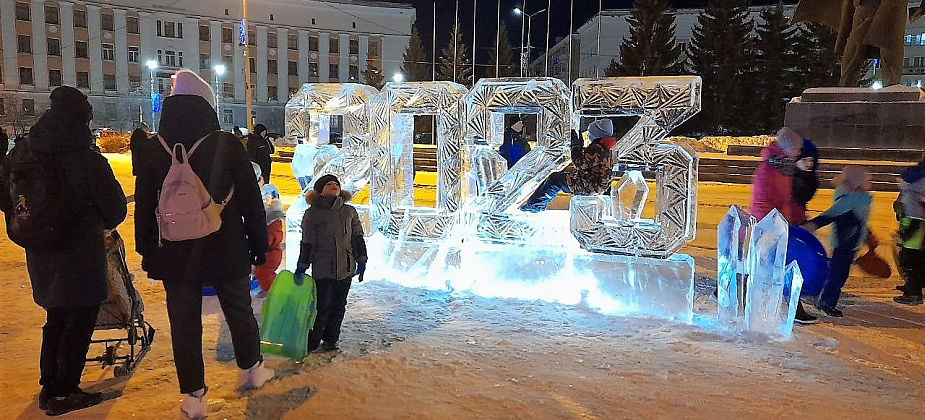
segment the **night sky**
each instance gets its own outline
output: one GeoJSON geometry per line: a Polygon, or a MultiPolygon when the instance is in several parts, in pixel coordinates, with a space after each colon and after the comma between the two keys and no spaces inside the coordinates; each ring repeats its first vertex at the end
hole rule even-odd
{"type": "MultiPolygon", "coordinates": [[[[494,45],[498,0],[477,0],[478,7],[477,24],[479,31],[477,39],[479,45],[477,60],[480,64],[488,62],[491,49],[494,45]]],[[[386,2],[394,2],[414,5],[417,10],[417,27],[425,43],[425,49],[430,52],[433,23],[434,0],[391,0],[386,2]]],[[[447,43],[454,20],[456,0],[437,0],[437,47],[438,51],[447,43]]],[[[551,39],[549,44],[554,45],[557,38],[567,36],[569,29],[569,12],[570,0],[552,0],[551,39]]],[[[521,18],[512,12],[515,7],[523,7],[524,0],[501,0],[501,18],[508,28],[515,51],[520,46],[521,18]]],[[[574,25],[576,29],[597,13],[598,0],[574,0],[575,6],[574,25]]],[[[459,13],[462,30],[467,44],[471,44],[473,0],[459,0],[459,13]]],[[[545,47],[546,25],[547,15],[543,13],[533,17],[533,46],[538,47],[545,47]]],[[[672,6],[678,8],[704,7],[708,0],[668,0],[672,6]]],[[[624,8],[632,8],[633,0],[603,0],[603,9],[624,8]]],[[[527,12],[532,13],[546,8],[548,0],[526,0],[527,12]]],[[[778,0],[752,0],[752,5],[777,4],[778,0]]],[[[795,1],[785,1],[785,3],[795,3],[795,1]]]]}

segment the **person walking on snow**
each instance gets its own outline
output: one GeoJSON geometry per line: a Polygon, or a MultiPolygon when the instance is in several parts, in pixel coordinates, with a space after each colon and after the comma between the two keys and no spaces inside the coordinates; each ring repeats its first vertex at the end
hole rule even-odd
{"type": "MultiPolygon", "coordinates": [[[[793,191],[794,175],[797,169],[796,162],[803,151],[804,141],[800,135],[791,129],[784,127],[777,132],[776,140],[763,149],[761,153],[762,159],[752,179],[752,194],[749,212],[759,221],[774,209],[778,210],[791,226],[798,225],[806,222],[805,208],[795,200],[793,191]]],[[[801,301],[797,307],[795,322],[802,324],[811,324],[817,322],[817,318],[805,311],[801,301]]]]}
{"type": "Polygon", "coordinates": [[[301,284],[310,266],[317,290],[317,316],[308,338],[308,352],[316,351],[320,346],[327,351],[336,350],[346,309],[348,293],[352,283],[352,276],[359,275],[358,281],[362,283],[368,259],[362,224],[354,207],[347,204],[353,196],[350,192],[341,190],[339,179],[330,174],[318,177],[312,189],[307,192],[305,198],[310,206],[303,216],[301,249],[295,274],[297,284],[301,284]]]}
{"type": "Polygon", "coordinates": [[[214,98],[208,84],[192,71],[182,70],[175,76],[173,94],[164,100],[158,141],[140,143],[137,174],[136,181],[136,250],[142,257],[142,266],[149,278],[163,281],[175,363],[180,391],[185,397],[180,409],[182,418],[199,419],[206,417],[207,395],[202,349],[202,289],[204,284],[213,285],[230,331],[237,365],[246,378],[244,384],[245,389],[257,389],[274,376],[274,372],[265,367],[260,351],[258,326],[251,307],[250,278],[252,266],[264,265],[268,245],[265,213],[259,188],[245,150],[232,134],[221,131],[212,102],[214,98]],[[202,238],[179,241],[161,240],[156,211],[161,188],[174,159],[166,149],[175,150],[178,143],[190,151],[198,143],[198,148],[189,157],[189,164],[213,199],[228,198],[220,215],[221,223],[219,230],[202,238]]]}
{"type": "Polygon", "coordinates": [[[260,166],[263,179],[268,184],[271,180],[272,161],[271,157],[275,152],[275,147],[268,138],[268,129],[262,124],[256,124],[253,133],[249,133],[247,137],[247,144],[246,148],[251,161],[256,163],[260,166]]]}
{"type": "Polygon", "coordinates": [[[923,287],[925,287],[925,160],[917,165],[907,169],[902,172],[899,184],[900,194],[895,205],[899,227],[897,234],[897,241],[900,248],[897,257],[897,264],[904,280],[904,284],[896,288],[904,293],[893,298],[896,303],[912,306],[923,304],[923,287]]]}
{"type": "Polygon", "coordinates": [[[252,166],[260,186],[266,218],[268,241],[268,248],[265,264],[255,267],[253,272],[258,281],[262,297],[268,292],[275,278],[277,270],[282,260],[282,251],[281,247],[284,237],[283,221],[285,217],[279,191],[275,186],[264,182],[259,165],[252,162],[252,166]]]}
{"type": "Polygon", "coordinates": [[[817,303],[817,308],[832,317],[843,317],[842,312],[836,308],[842,288],[846,282],[858,249],[869,235],[868,223],[872,198],[869,192],[870,186],[870,176],[866,168],[849,164],[833,182],[836,186],[833,205],[823,213],[801,226],[811,232],[830,224],[835,224],[831,233],[832,255],[830,262],[830,272],[817,303]]]}
{"type": "Polygon", "coordinates": [[[50,96],[51,106],[32,128],[28,137],[16,144],[0,171],[0,208],[6,213],[8,233],[13,238],[17,218],[41,217],[43,210],[34,208],[41,205],[50,225],[60,224],[60,228],[50,244],[25,248],[26,260],[35,302],[46,310],[46,322],[43,329],[40,365],[42,388],[38,397],[38,405],[47,415],[55,416],[99,404],[103,399],[102,393],[87,393],[78,388],[100,306],[108,296],[107,269],[104,230],[116,228],[127,216],[127,207],[125,195],[106,159],[92,149],[94,138],[88,125],[92,118],[92,107],[85,95],[73,87],[63,86],[53,90],[50,96]],[[48,180],[48,173],[58,172],[57,186],[45,185],[40,188],[23,188],[17,198],[9,194],[22,180],[10,175],[28,169],[37,158],[46,174],[32,177],[38,181],[48,180]],[[45,199],[65,201],[65,209],[52,217],[53,203],[43,202],[37,190],[57,192],[45,199]]]}
{"type": "Polygon", "coordinates": [[[571,194],[582,195],[597,195],[606,193],[610,189],[612,180],[613,159],[611,149],[615,146],[617,141],[613,136],[613,123],[608,119],[594,121],[588,128],[590,142],[587,147],[583,147],[583,142],[578,133],[573,130],[570,144],[572,162],[576,169],[554,173],[541,185],[521,208],[522,211],[531,212],[543,211],[556,196],[561,191],[571,194]]]}

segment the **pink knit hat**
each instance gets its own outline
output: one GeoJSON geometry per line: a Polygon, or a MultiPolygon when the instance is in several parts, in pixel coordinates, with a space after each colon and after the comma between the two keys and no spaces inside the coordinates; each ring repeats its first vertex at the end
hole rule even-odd
{"type": "Polygon", "coordinates": [[[202,97],[214,108],[215,106],[215,97],[210,85],[197,74],[191,70],[185,68],[176,72],[173,78],[173,89],[171,95],[194,95],[202,97]]]}

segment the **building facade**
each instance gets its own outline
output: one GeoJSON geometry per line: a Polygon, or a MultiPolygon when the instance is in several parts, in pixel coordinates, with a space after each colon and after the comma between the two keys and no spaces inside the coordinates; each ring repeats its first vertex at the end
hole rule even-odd
{"type": "Polygon", "coordinates": [[[110,2],[35,0],[0,0],[0,124],[10,126],[22,119],[27,128],[48,106],[49,91],[62,84],[77,87],[86,93],[94,106],[94,124],[122,130],[153,121],[151,91],[169,95],[171,76],[179,68],[190,68],[212,83],[218,97],[218,115],[223,128],[246,125],[244,48],[248,49],[255,121],[264,123],[272,130],[282,133],[285,101],[306,82],[365,82],[364,72],[371,69],[389,77],[399,70],[416,12],[412,6],[359,0],[250,0],[248,7],[248,27],[246,33],[241,29],[242,8],[240,2],[209,0],[114,0],[110,2]],[[221,64],[226,70],[222,75],[214,69],[221,64]]]}

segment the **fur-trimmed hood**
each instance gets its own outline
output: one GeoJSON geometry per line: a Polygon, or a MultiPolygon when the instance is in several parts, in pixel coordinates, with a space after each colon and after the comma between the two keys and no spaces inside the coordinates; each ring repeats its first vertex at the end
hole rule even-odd
{"type": "MultiPolygon", "coordinates": [[[[353,194],[345,190],[341,190],[339,196],[335,198],[330,208],[335,209],[342,207],[346,203],[350,202],[353,198],[353,194]]],[[[305,199],[307,203],[311,206],[315,206],[321,202],[322,198],[321,194],[313,189],[309,189],[305,195],[305,199]]]]}

